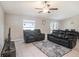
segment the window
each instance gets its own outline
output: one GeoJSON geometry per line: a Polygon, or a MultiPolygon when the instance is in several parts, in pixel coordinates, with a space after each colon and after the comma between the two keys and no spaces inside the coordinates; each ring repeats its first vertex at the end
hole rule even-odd
{"type": "Polygon", "coordinates": [[[24,20],[23,23],[23,29],[26,30],[34,30],[35,28],[35,20],[24,20]]]}
{"type": "Polygon", "coordinates": [[[51,22],[50,25],[50,32],[51,34],[52,30],[57,30],[58,28],[58,22],[51,22]]]}

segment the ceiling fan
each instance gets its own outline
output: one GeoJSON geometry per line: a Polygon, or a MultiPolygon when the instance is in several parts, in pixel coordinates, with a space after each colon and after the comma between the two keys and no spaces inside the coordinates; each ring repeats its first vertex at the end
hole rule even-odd
{"type": "Polygon", "coordinates": [[[50,4],[48,4],[48,1],[44,1],[43,4],[44,5],[43,8],[34,8],[40,10],[38,13],[51,13],[51,10],[58,10],[58,8],[50,8],[50,4]]]}

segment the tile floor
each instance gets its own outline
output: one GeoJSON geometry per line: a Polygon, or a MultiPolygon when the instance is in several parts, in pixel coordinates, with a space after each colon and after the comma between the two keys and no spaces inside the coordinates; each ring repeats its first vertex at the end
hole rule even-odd
{"type": "Polygon", "coordinates": [[[79,57],[79,40],[78,38],[76,46],[74,46],[76,47],[72,49],[72,51],[62,57],[79,57]]]}
{"type": "MultiPolygon", "coordinates": [[[[47,56],[36,47],[31,43],[27,44],[22,41],[17,41],[16,43],[15,41],[16,49],[16,56],[19,57],[49,57],[47,56]]],[[[77,44],[75,48],[70,52],[63,56],[64,57],[79,57],[79,40],[77,40],[77,44]]]]}
{"type": "Polygon", "coordinates": [[[20,40],[17,44],[17,42],[15,43],[16,47],[16,56],[19,57],[48,57],[43,53],[36,47],[31,43],[27,44],[21,41],[20,43],[20,40]]]}

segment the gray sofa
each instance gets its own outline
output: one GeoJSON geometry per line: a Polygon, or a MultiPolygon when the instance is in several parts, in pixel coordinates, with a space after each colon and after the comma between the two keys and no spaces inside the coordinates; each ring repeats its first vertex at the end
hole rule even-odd
{"type": "Polygon", "coordinates": [[[29,43],[31,42],[44,40],[45,36],[45,34],[41,33],[40,29],[37,29],[33,30],[25,30],[23,31],[24,37],[24,42],[29,43]]]}

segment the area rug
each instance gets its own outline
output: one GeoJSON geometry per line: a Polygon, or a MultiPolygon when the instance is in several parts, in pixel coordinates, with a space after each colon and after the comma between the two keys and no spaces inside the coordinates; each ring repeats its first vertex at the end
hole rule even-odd
{"type": "Polygon", "coordinates": [[[72,50],[70,49],[65,47],[52,42],[48,40],[42,40],[44,41],[34,42],[33,41],[33,45],[34,45],[39,49],[45,54],[49,57],[61,57],[65,55],[66,54],[72,50]]]}

